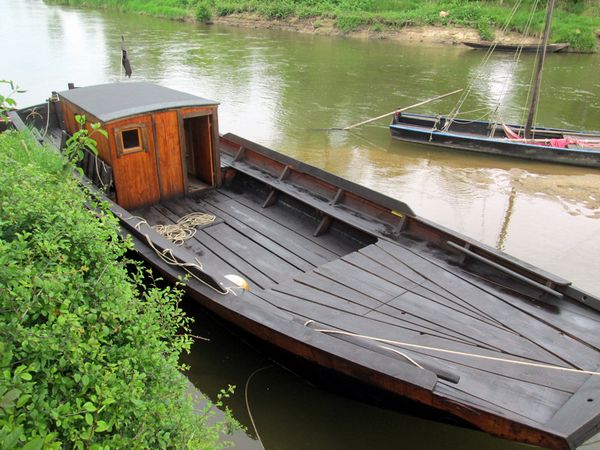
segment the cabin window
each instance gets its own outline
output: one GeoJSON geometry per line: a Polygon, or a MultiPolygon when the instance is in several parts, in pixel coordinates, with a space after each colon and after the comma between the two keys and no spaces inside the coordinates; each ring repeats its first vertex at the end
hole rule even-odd
{"type": "Polygon", "coordinates": [[[147,150],[146,137],[146,130],[144,124],[137,124],[115,129],[115,135],[117,143],[117,147],[119,156],[126,154],[141,152],[147,150]]]}

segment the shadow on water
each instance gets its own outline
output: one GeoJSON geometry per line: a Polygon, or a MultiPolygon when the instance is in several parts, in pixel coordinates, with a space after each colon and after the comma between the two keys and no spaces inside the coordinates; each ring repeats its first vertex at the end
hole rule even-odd
{"type": "Polygon", "coordinates": [[[531,448],[527,446],[495,438],[478,431],[432,421],[395,411],[375,407],[322,389],[277,364],[255,349],[254,344],[243,339],[188,298],[183,308],[195,318],[193,333],[210,339],[210,341],[196,341],[190,354],[181,359],[192,368],[186,375],[194,386],[214,401],[219,391],[231,384],[236,386],[235,394],[225,402],[239,422],[248,429],[246,433],[238,432],[231,439],[240,449],[260,449],[246,406],[244,389],[249,377],[252,376],[247,391],[248,404],[259,434],[265,448],[285,450],[340,449],[353,450],[403,448],[418,449],[461,450],[500,449],[505,450],[531,448]]]}

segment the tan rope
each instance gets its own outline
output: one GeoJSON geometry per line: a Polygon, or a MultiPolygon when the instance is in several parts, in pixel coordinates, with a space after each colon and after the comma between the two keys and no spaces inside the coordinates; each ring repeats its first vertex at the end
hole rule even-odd
{"type": "Polygon", "coordinates": [[[169,265],[180,267],[195,279],[216,292],[222,295],[225,295],[231,293],[236,296],[237,296],[232,287],[223,287],[227,292],[222,292],[216,289],[194,274],[189,268],[195,268],[203,271],[202,266],[196,257],[195,259],[196,263],[179,262],[173,254],[171,249],[166,248],[162,251],[156,248],[149,236],[145,233],[144,235],[149,245],[164,262],[169,265]]]}
{"type": "MultiPolygon", "coordinates": [[[[411,348],[456,355],[480,359],[526,366],[581,374],[594,375],[600,375],[600,372],[569,368],[545,364],[522,361],[518,361],[509,359],[482,355],[445,349],[391,340],[353,333],[339,330],[323,329],[319,329],[311,328],[316,331],[331,334],[337,334],[385,343],[393,345],[397,345],[411,348]]],[[[306,321],[305,326],[309,324],[311,321],[306,321]]]]}
{"type": "Polygon", "coordinates": [[[194,212],[180,218],[176,224],[162,225],[158,224],[150,227],[159,234],[172,241],[176,245],[181,246],[187,240],[191,238],[195,235],[198,226],[211,224],[215,221],[216,216],[210,214],[194,212]]]}

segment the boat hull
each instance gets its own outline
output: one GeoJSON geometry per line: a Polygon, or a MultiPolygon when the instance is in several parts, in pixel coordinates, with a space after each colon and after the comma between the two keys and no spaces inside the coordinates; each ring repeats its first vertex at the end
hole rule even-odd
{"type": "MultiPolygon", "coordinates": [[[[501,129],[496,132],[497,137],[491,138],[487,136],[492,126],[487,122],[469,122],[455,121],[447,132],[432,127],[439,120],[435,117],[412,114],[402,116],[394,119],[390,126],[391,136],[399,140],[458,150],[508,157],[578,166],[600,168],[600,150],[579,148],[575,149],[554,147],[518,142],[500,137],[501,129]]],[[[566,135],[577,134],[573,131],[545,128],[538,128],[538,135],[550,138],[566,135]]],[[[600,135],[591,133],[585,136],[593,136],[600,139],[600,135]]]]}
{"type": "MultiPolygon", "coordinates": [[[[222,185],[130,211],[105,198],[142,259],[173,281],[188,276],[185,288],[189,295],[208,310],[256,339],[299,361],[369,386],[392,399],[403,398],[452,415],[496,436],[555,449],[573,448],[595,432],[600,426],[600,378],[578,372],[559,374],[523,364],[545,363],[554,367],[597,369],[600,363],[600,337],[591,331],[600,319],[600,299],[575,288],[569,282],[415,215],[408,205],[233,135],[226,135],[219,138],[222,185]],[[215,220],[199,230],[180,247],[158,234],[153,225],[172,224],[191,212],[215,214],[215,220]],[[236,290],[227,279],[228,274],[243,275],[251,290],[236,290]]],[[[24,115],[13,119],[25,130],[24,115]]]]}
{"type": "MultiPolygon", "coordinates": [[[[474,49],[488,50],[493,47],[497,51],[514,52],[518,50],[529,53],[533,53],[538,52],[539,46],[535,44],[528,44],[524,45],[514,44],[503,44],[487,41],[480,41],[476,42],[470,41],[462,41],[463,44],[474,49]]],[[[561,52],[569,47],[569,43],[558,43],[554,44],[548,44],[546,50],[547,52],[552,53],[561,52]]]]}

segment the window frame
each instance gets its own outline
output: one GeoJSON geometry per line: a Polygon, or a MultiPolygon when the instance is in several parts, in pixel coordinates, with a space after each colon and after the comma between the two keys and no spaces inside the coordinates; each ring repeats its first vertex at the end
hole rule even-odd
{"type": "Polygon", "coordinates": [[[118,157],[126,155],[149,151],[148,150],[146,123],[133,123],[123,126],[114,128],[117,152],[118,157]],[[137,130],[140,145],[135,147],[127,148],[124,147],[123,137],[123,133],[132,130],[137,130]]]}

